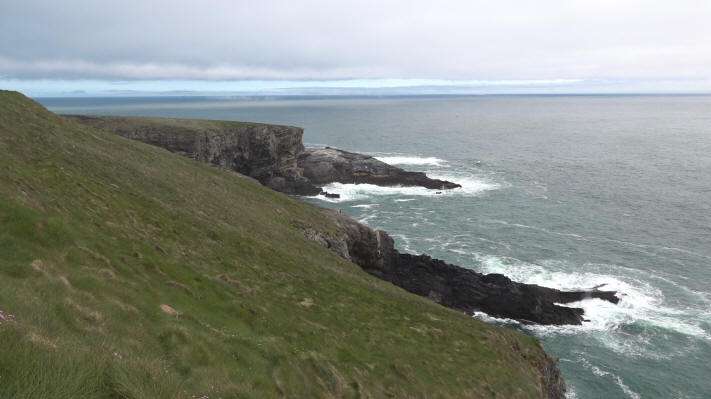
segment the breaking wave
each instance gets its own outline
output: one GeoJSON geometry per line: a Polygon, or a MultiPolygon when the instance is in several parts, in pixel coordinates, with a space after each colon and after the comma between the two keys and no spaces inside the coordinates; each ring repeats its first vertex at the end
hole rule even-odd
{"type": "Polygon", "coordinates": [[[439,158],[433,157],[426,157],[404,156],[375,156],[375,158],[379,160],[388,164],[395,165],[419,165],[440,166],[447,162],[444,160],[439,158]]]}
{"type": "MultiPolygon", "coordinates": [[[[480,263],[480,271],[484,273],[501,273],[515,281],[565,290],[588,289],[601,285],[601,289],[617,291],[621,301],[616,305],[600,299],[589,299],[564,305],[583,308],[588,321],[579,326],[558,326],[520,325],[520,327],[540,335],[561,334],[575,334],[593,332],[592,336],[611,349],[631,356],[664,357],[644,334],[654,335],[661,330],[703,339],[711,340],[711,334],[703,328],[703,309],[711,305],[707,303],[697,306],[672,307],[668,305],[664,294],[661,289],[649,283],[640,273],[645,273],[614,265],[585,264],[580,271],[570,271],[565,262],[549,261],[534,264],[525,262],[512,258],[474,254],[475,259],[480,263]],[[604,334],[627,329],[642,330],[633,340],[628,334],[604,334]]],[[[480,313],[475,316],[486,321],[501,324],[519,324],[515,321],[493,318],[480,313]]]]}
{"type": "Polygon", "coordinates": [[[494,183],[472,176],[461,176],[441,174],[437,175],[433,174],[428,176],[438,179],[453,181],[461,185],[462,187],[449,190],[439,190],[429,189],[422,187],[404,187],[400,186],[390,187],[386,187],[369,184],[354,184],[332,183],[322,187],[326,192],[331,193],[339,194],[341,198],[327,198],[322,195],[316,196],[318,199],[329,202],[346,202],[367,200],[376,197],[390,196],[395,197],[409,197],[407,198],[397,198],[398,202],[406,202],[414,197],[438,197],[461,196],[475,196],[487,191],[498,189],[501,185],[494,183]]]}

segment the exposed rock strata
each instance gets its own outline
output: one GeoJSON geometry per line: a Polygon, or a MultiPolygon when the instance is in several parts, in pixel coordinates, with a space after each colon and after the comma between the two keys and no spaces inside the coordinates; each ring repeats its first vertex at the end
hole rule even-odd
{"type": "MultiPolygon", "coordinates": [[[[615,303],[619,301],[614,292],[595,289],[574,291],[563,291],[531,284],[517,283],[500,274],[483,274],[422,255],[403,254],[395,249],[393,240],[386,232],[372,229],[339,212],[323,208],[322,212],[337,224],[340,233],[335,236],[320,234],[316,241],[357,264],[369,273],[401,287],[410,292],[426,297],[445,306],[471,314],[480,310],[491,316],[518,320],[522,322],[555,325],[571,324],[578,325],[584,321],[582,309],[557,305],[577,301],[587,298],[598,298],[615,303]],[[342,248],[347,248],[347,257],[342,248]]],[[[307,236],[315,236],[308,233],[302,228],[307,236]]]]}
{"type": "Polygon", "coordinates": [[[432,189],[449,189],[461,186],[455,183],[429,178],[422,172],[410,172],[384,163],[369,156],[329,148],[323,149],[305,149],[302,143],[303,129],[296,127],[251,123],[158,118],[67,115],[69,119],[139,141],[158,146],[193,159],[222,166],[254,178],[264,185],[281,192],[293,195],[308,195],[327,194],[316,186],[334,182],[349,183],[367,183],[385,186],[420,186],[432,189]]]}
{"type": "Polygon", "coordinates": [[[383,186],[419,186],[431,189],[449,189],[461,187],[461,185],[447,181],[428,178],[423,172],[410,172],[388,164],[366,155],[327,147],[323,148],[308,148],[299,153],[298,164],[303,170],[303,174],[314,184],[325,184],[335,182],[360,184],[365,183],[383,186]]]}
{"type": "Polygon", "coordinates": [[[296,127],[251,123],[185,120],[162,118],[152,118],[67,115],[72,120],[117,134],[124,137],[144,142],[193,159],[222,166],[254,178],[268,187],[288,194],[313,195],[321,193],[321,189],[315,186],[306,179],[297,163],[298,156],[304,148],[302,143],[303,129],[296,127]]]}

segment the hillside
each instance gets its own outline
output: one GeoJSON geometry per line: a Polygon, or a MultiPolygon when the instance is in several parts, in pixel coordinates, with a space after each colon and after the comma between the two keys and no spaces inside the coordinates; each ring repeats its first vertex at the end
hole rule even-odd
{"type": "MultiPolygon", "coordinates": [[[[417,185],[439,189],[454,189],[458,184],[429,178],[423,172],[412,172],[391,166],[370,156],[329,148],[305,148],[302,142],[303,129],[297,127],[226,121],[115,116],[62,115],[70,120],[131,139],[154,145],[198,161],[210,163],[254,178],[266,186],[281,192],[292,194],[296,191],[335,196],[314,185],[335,181],[343,183],[352,182],[400,186],[417,185]]],[[[552,324],[583,324],[584,309],[565,305],[587,298],[598,298],[617,304],[619,300],[615,291],[604,291],[597,288],[560,291],[549,287],[516,282],[501,274],[482,274],[426,255],[414,256],[398,251],[387,231],[377,231],[344,215],[318,207],[333,223],[332,228],[324,231],[294,222],[306,236],[358,265],[370,274],[443,305],[470,314],[482,312],[494,317],[518,320],[525,323],[552,324]]]]}
{"type": "Polygon", "coordinates": [[[0,100],[0,310],[15,317],[0,324],[0,397],[94,398],[99,397],[152,398],[231,397],[542,397],[558,390],[546,379],[552,366],[536,339],[485,324],[372,277],[353,264],[304,237],[295,225],[327,231],[335,227],[314,207],[268,189],[240,175],[60,118],[20,94],[2,91],[0,100]]]}

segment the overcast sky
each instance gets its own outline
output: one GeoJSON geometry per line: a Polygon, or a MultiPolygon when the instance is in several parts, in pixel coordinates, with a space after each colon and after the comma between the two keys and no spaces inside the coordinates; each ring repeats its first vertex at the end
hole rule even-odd
{"type": "Polygon", "coordinates": [[[465,86],[483,88],[499,87],[546,91],[562,87],[585,88],[603,87],[624,91],[643,86],[648,91],[711,91],[711,0],[568,0],[368,1],[174,0],[166,1],[132,0],[111,1],[89,0],[0,0],[0,86],[36,88],[42,86],[62,90],[74,84],[77,90],[101,90],[118,84],[131,90],[192,90],[207,79],[206,88],[240,90],[249,88],[290,89],[301,87],[342,87],[359,81],[362,87],[397,85],[425,87],[465,86]]]}

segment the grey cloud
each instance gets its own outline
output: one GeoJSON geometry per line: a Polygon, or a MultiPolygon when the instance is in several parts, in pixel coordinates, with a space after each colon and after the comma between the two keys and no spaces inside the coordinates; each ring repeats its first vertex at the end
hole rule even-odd
{"type": "Polygon", "coordinates": [[[21,78],[194,79],[301,79],[402,78],[497,79],[707,78],[711,62],[711,2],[691,0],[664,2],[611,0],[467,1],[177,1],[124,0],[120,2],[68,0],[0,0],[0,75],[21,78]]]}

